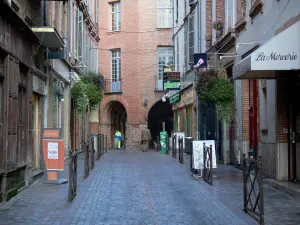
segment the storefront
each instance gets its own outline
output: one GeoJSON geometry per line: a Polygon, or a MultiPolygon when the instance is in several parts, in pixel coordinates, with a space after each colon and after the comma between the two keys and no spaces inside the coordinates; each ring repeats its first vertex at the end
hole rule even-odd
{"type": "Polygon", "coordinates": [[[193,84],[191,84],[186,87],[173,95],[170,98],[170,103],[172,104],[172,108],[174,113],[174,131],[179,132],[184,132],[186,137],[187,136],[188,136],[196,138],[196,114],[194,108],[194,89],[193,84]]]}
{"type": "Polygon", "coordinates": [[[258,142],[258,146],[257,154],[265,157],[264,164],[265,176],[279,180],[289,180],[293,181],[300,180],[300,110],[298,101],[300,96],[300,82],[299,78],[300,74],[300,21],[298,21],[275,36],[248,56],[243,59],[233,67],[233,75],[234,79],[249,79],[250,97],[255,100],[250,114],[253,115],[253,119],[250,123],[250,148],[252,143],[258,142]]]}

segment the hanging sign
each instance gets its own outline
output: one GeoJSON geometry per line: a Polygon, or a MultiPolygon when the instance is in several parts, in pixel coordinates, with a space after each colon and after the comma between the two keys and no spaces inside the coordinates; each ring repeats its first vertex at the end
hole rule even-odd
{"type": "Polygon", "coordinates": [[[207,66],[207,54],[205,53],[198,53],[194,54],[194,63],[193,68],[195,69],[202,68],[206,68],[207,66]]]}
{"type": "Polygon", "coordinates": [[[216,157],[215,145],[215,141],[213,140],[203,140],[199,141],[193,141],[193,159],[194,169],[204,169],[204,152],[203,145],[205,142],[205,146],[210,147],[208,146],[212,145],[212,168],[217,168],[216,157]]]}

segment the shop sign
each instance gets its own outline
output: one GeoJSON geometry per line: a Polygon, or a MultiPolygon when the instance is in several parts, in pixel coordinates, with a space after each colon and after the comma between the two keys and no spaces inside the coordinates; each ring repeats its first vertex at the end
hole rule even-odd
{"type": "Polygon", "coordinates": [[[206,68],[207,66],[207,54],[205,53],[198,53],[194,54],[194,63],[193,68],[195,69],[202,68],[206,68]]]}
{"type": "MultiPolygon", "coordinates": [[[[180,95],[180,102],[178,102],[178,103],[174,105],[176,109],[177,108],[180,108],[194,103],[194,90],[193,88],[189,88],[188,90],[183,91],[180,95]]],[[[171,99],[170,100],[171,102],[171,99]]]]}
{"type": "Polygon", "coordinates": [[[164,69],[163,78],[163,89],[166,90],[180,90],[180,72],[172,72],[165,70],[164,69]]]}
{"type": "Polygon", "coordinates": [[[34,75],[33,76],[33,91],[40,94],[44,95],[45,91],[45,81],[34,75]]]}
{"type": "Polygon", "coordinates": [[[170,97],[170,104],[176,103],[176,102],[180,101],[180,93],[178,93],[170,97]]]}

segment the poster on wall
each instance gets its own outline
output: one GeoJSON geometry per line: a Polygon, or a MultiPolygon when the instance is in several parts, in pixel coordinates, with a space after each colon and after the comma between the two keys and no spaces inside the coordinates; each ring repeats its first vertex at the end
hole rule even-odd
{"type": "Polygon", "coordinates": [[[205,146],[208,146],[212,145],[212,168],[217,168],[216,157],[215,145],[215,141],[213,140],[203,140],[199,141],[193,141],[193,157],[194,169],[202,169],[204,168],[203,164],[204,159],[203,150],[203,145],[205,142],[205,146]]]}
{"type": "Polygon", "coordinates": [[[48,142],[48,159],[58,159],[58,142],[48,142]]]}
{"type": "Polygon", "coordinates": [[[179,137],[183,137],[183,146],[185,146],[185,133],[183,132],[175,132],[176,136],[176,148],[178,151],[179,147],[179,137]]]}

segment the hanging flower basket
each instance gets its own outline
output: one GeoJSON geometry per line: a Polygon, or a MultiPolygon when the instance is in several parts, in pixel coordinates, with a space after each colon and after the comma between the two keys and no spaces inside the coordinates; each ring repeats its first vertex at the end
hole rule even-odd
{"type": "Polygon", "coordinates": [[[218,119],[229,123],[230,119],[232,106],[232,102],[234,97],[234,86],[227,77],[226,70],[222,69],[209,69],[199,73],[198,76],[198,80],[196,86],[196,91],[201,101],[209,103],[215,103],[216,107],[216,111],[218,119]]]}
{"type": "Polygon", "coordinates": [[[87,107],[88,107],[92,110],[97,106],[99,105],[102,99],[102,90],[100,85],[98,82],[99,78],[98,80],[99,75],[89,72],[89,73],[81,75],[80,77],[80,81],[77,82],[72,86],[71,91],[71,97],[75,105],[75,110],[80,114],[84,114],[86,111],[87,107]]]}
{"type": "Polygon", "coordinates": [[[224,22],[222,21],[216,21],[214,24],[214,28],[217,30],[223,30],[224,24],[224,22]]]}

